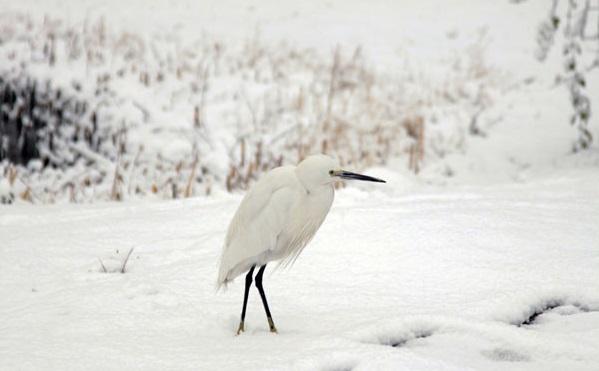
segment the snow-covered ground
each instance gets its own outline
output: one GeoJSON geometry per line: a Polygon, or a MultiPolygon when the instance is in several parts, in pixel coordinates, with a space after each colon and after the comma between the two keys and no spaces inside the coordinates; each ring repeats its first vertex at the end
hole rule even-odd
{"type": "Polygon", "coordinates": [[[267,270],[265,285],[279,334],[270,333],[256,290],[251,291],[245,334],[235,336],[242,299],[243,280],[237,279],[226,292],[215,293],[217,262],[227,224],[241,198],[227,195],[181,201],[110,203],[81,206],[14,206],[0,213],[2,244],[0,251],[1,305],[0,369],[191,369],[307,369],[311,370],[372,369],[454,369],[596,370],[599,366],[599,177],[597,173],[574,171],[524,184],[442,190],[434,189],[407,192],[397,189],[401,184],[390,182],[381,192],[349,188],[339,191],[331,212],[318,234],[291,270],[267,270]],[[131,247],[135,247],[125,274],[102,272],[100,259],[109,271],[117,267],[131,247]],[[532,314],[548,309],[529,323],[532,314]]]}
{"type": "MultiPolygon", "coordinates": [[[[595,112],[589,127],[596,140],[591,149],[575,154],[569,152],[577,131],[567,124],[571,110],[566,89],[553,81],[562,64],[559,41],[543,66],[534,60],[536,25],[549,12],[550,1],[530,0],[517,5],[510,1],[432,0],[380,1],[234,1],[0,0],[0,52],[0,71],[31,61],[29,73],[69,87],[76,77],[86,92],[104,72],[114,76],[106,109],[116,116],[132,119],[128,168],[111,152],[85,153],[90,158],[63,172],[49,169],[44,176],[15,172],[12,186],[6,162],[0,170],[0,196],[11,194],[16,204],[0,207],[0,370],[164,369],[417,370],[599,370],[599,128],[596,113],[599,102],[599,73],[588,73],[588,92],[595,112]],[[279,335],[270,333],[255,287],[251,290],[245,334],[235,337],[242,301],[242,278],[223,292],[215,292],[218,259],[227,226],[243,194],[224,192],[228,166],[239,162],[239,138],[247,137],[249,159],[253,139],[290,164],[297,155],[294,142],[306,135],[286,132],[289,117],[315,132],[325,107],[333,49],[340,44],[346,62],[358,45],[362,54],[357,66],[375,77],[373,106],[364,91],[342,93],[337,113],[357,121],[347,132],[381,123],[396,129],[411,114],[421,115],[426,123],[424,160],[419,175],[407,170],[407,132],[391,134],[391,155],[383,161],[359,162],[363,172],[386,179],[387,185],[355,184],[339,191],[326,222],[290,270],[268,268],[264,283],[279,335]],[[97,65],[77,59],[49,67],[41,52],[56,26],[59,31],[58,44],[107,35],[118,46],[95,49],[103,62],[97,65]],[[207,97],[206,122],[199,133],[193,128],[193,109],[201,93],[192,84],[205,79],[187,66],[202,66],[203,46],[222,45],[206,53],[222,55],[222,71],[213,68],[207,97]],[[128,65],[118,41],[160,48],[128,65]],[[137,74],[165,62],[167,83],[145,86],[137,74]],[[125,203],[107,202],[120,166],[125,203]],[[181,197],[186,186],[195,185],[194,197],[172,201],[158,200],[172,195],[175,184],[181,197]],[[259,106],[257,116],[276,118],[250,130],[252,102],[259,106]],[[484,136],[467,133],[471,118],[482,107],[477,123],[484,136]],[[304,88],[308,108],[289,111],[304,88]],[[197,143],[201,157],[197,173],[190,149],[197,143]],[[274,65],[282,69],[285,79],[269,77],[274,65]],[[138,145],[144,144],[147,157],[137,163],[138,145]],[[136,71],[119,80],[121,64],[136,71]],[[133,247],[124,275],[117,271],[133,247]],[[174,77],[179,62],[184,67],[179,83],[174,77]],[[290,143],[271,145],[271,139],[287,138],[290,143]],[[252,65],[252,52],[261,55],[262,62],[252,65]],[[154,150],[168,161],[158,164],[154,150]],[[482,79],[470,72],[481,67],[482,79]]],[[[374,144],[349,141],[336,150],[380,151],[374,144]]]]}

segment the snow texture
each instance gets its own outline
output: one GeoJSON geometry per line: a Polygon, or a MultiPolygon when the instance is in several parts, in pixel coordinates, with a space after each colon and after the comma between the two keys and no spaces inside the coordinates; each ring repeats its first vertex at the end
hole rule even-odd
{"type": "Polygon", "coordinates": [[[431,189],[394,195],[351,188],[340,191],[324,225],[291,270],[266,271],[265,286],[279,334],[271,334],[255,287],[251,289],[245,334],[235,336],[242,300],[243,280],[235,280],[225,292],[215,293],[214,281],[226,227],[241,198],[231,196],[145,203],[38,206],[14,205],[0,212],[0,228],[3,242],[0,257],[2,277],[0,315],[3,319],[0,353],[0,369],[328,369],[457,369],[596,370],[599,365],[599,252],[599,192],[596,186],[599,176],[583,170],[524,184],[448,190],[431,189]],[[99,259],[111,270],[121,266],[125,253],[135,247],[125,274],[103,272],[99,259]]]}
{"type": "MultiPolygon", "coordinates": [[[[73,93],[73,76],[80,80],[81,95],[92,97],[96,79],[107,73],[114,77],[104,91],[107,134],[126,123],[132,151],[118,158],[116,140],[97,152],[78,144],[68,150],[85,159],[66,169],[41,169],[38,160],[20,169],[0,164],[0,202],[0,226],[0,370],[80,369],[223,370],[599,370],[599,128],[594,115],[589,127],[596,139],[592,149],[575,154],[569,152],[577,131],[567,125],[570,113],[567,91],[554,80],[561,67],[560,49],[554,47],[543,66],[534,60],[536,26],[549,10],[546,0],[511,1],[425,0],[355,2],[351,1],[198,1],[0,0],[0,72],[26,64],[29,72],[73,93]],[[346,63],[357,50],[360,62],[342,72],[344,87],[365,71],[376,77],[372,92],[345,90],[332,113],[348,113],[356,125],[338,145],[340,154],[371,153],[350,169],[388,180],[386,185],[350,184],[338,191],[327,219],[290,270],[268,268],[263,282],[279,333],[271,335],[256,288],[251,289],[244,334],[235,336],[242,304],[243,282],[239,278],[218,294],[214,285],[227,227],[242,198],[242,192],[225,192],[228,166],[241,163],[239,138],[246,138],[248,160],[261,139],[273,156],[269,163],[295,164],[298,148],[286,145],[303,135],[287,128],[312,128],[325,110],[333,52],[339,44],[346,63]],[[384,139],[394,138],[386,153],[373,138],[361,143],[355,129],[374,124],[370,116],[389,119],[391,129],[413,115],[412,106],[426,123],[425,152],[418,176],[408,169],[407,148],[415,142],[404,127],[397,132],[382,131],[384,139]],[[213,71],[202,130],[194,129],[194,109],[201,96],[201,70],[177,78],[177,63],[198,66],[198,54],[187,53],[216,43],[222,47],[221,74],[213,71]],[[99,63],[58,63],[48,68],[43,44],[55,29],[57,61],[65,61],[66,43],[77,29],[93,45],[103,33],[109,41],[99,63]],[[162,60],[170,74],[157,87],[148,88],[141,75],[156,72],[162,60]],[[197,164],[195,197],[171,201],[160,200],[182,193],[197,164]],[[297,116],[273,115],[291,109],[302,87],[310,98],[297,116]],[[123,56],[140,55],[136,45],[156,45],[156,50],[145,49],[146,59],[130,61],[123,56]],[[256,118],[276,117],[258,130],[246,124],[256,118]],[[115,183],[125,203],[106,202],[115,183]],[[119,67],[136,65],[135,73],[117,79],[119,67]],[[289,79],[275,80],[272,66],[282,68],[289,79]],[[200,166],[190,157],[199,142],[200,166]],[[271,57],[295,56],[280,63],[271,57]],[[469,132],[475,118],[476,135],[469,132]]],[[[599,73],[587,74],[588,94],[595,108],[599,101],[599,73]]],[[[247,161],[239,177],[255,178],[247,161]]],[[[319,149],[319,130],[313,130],[314,149],[319,149]]]]}

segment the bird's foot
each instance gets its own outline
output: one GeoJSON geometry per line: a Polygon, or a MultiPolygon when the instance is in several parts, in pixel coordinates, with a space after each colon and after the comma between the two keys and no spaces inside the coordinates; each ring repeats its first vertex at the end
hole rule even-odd
{"type": "Polygon", "coordinates": [[[269,324],[271,334],[272,333],[278,333],[277,329],[276,328],[272,319],[273,318],[268,317],[267,319],[269,324]]]}
{"type": "Polygon", "coordinates": [[[237,331],[236,335],[240,335],[241,333],[245,331],[244,326],[244,321],[241,321],[239,325],[239,327],[237,331]]]}

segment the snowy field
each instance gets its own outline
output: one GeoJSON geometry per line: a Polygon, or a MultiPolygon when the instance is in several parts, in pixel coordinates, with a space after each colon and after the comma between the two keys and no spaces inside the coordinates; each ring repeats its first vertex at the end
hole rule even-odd
{"type": "Polygon", "coordinates": [[[597,173],[574,172],[525,184],[411,192],[396,191],[397,184],[389,183],[385,191],[368,192],[351,187],[338,193],[330,215],[315,238],[290,270],[266,269],[265,286],[279,334],[270,333],[256,289],[251,290],[245,334],[235,336],[242,301],[243,279],[236,280],[226,292],[215,293],[217,262],[225,230],[240,197],[224,195],[208,199],[80,206],[17,206],[1,213],[2,247],[0,251],[2,335],[0,339],[0,368],[6,370],[29,369],[193,369],[304,369],[308,370],[435,369],[597,370],[599,363],[599,194],[597,173]],[[135,247],[125,273],[102,273],[100,258],[109,271],[118,267],[129,248],[135,247]]]}
{"type": "Polygon", "coordinates": [[[536,27],[549,11],[550,1],[419,0],[358,2],[348,1],[198,1],[0,0],[0,74],[23,70],[71,92],[82,90],[82,97],[106,111],[107,139],[116,125],[128,126],[127,152],[117,153],[115,136],[96,149],[65,146],[67,156],[82,155],[71,167],[39,171],[38,165],[16,168],[0,162],[0,202],[10,198],[12,205],[0,205],[0,370],[398,370],[599,370],[599,87],[598,68],[586,75],[594,114],[588,128],[595,138],[590,150],[571,153],[577,130],[568,124],[571,108],[567,90],[554,79],[562,67],[559,39],[544,65],[534,60],[536,27]],[[244,334],[235,337],[244,293],[242,276],[221,293],[215,290],[219,259],[227,227],[249,183],[277,161],[294,164],[302,149],[319,151],[323,134],[346,168],[385,179],[387,184],[350,184],[338,190],[329,216],[291,269],[268,266],[264,284],[278,334],[271,335],[256,288],[251,288],[244,334]],[[416,116],[425,121],[424,152],[418,174],[408,168],[408,150],[414,141],[403,124],[416,116]],[[328,92],[337,46],[342,52],[341,84],[358,87],[340,91],[334,103],[328,92]],[[320,131],[329,105],[331,117],[351,123],[342,131],[320,131]],[[99,54],[68,60],[64,54],[79,43],[99,54]],[[57,31],[58,64],[48,63],[45,54],[57,31]],[[206,109],[198,129],[193,120],[206,85],[206,109]],[[92,93],[106,73],[111,79],[98,99],[92,93]],[[206,68],[204,53],[219,62],[206,68]],[[477,120],[478,134],[470,131],[472,120],[477,120]],[[148,84],[142,77],[162,75],[148,84]],[[125,273],[119,272],[130,251],[125,273]]]}

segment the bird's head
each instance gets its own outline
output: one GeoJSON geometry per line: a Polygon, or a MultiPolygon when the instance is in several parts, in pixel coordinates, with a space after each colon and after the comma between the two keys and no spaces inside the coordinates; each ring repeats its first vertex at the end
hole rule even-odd
{"type": "Polygon", "coordinates": [[[385,183],[385,181],[380,179],[356,173],[351,172],[341,169],[338,162],[334,159],[325,155],[313,155],[306,158],[298,164],[296,171],[301,181],[309,190],[324,185],[331,184],[340,179],[345,179],[367,181],[385,183]]]}

